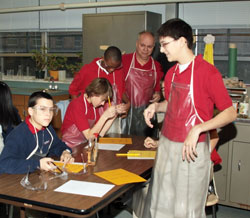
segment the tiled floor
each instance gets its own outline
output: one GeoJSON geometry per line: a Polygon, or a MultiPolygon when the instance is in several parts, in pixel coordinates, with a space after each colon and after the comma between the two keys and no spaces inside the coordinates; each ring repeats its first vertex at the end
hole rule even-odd
{"type": "MultiPolygon", "coordinates": [[[[224,206],[222,205],[218,205],[216,215],[217,213],[217,218],[250,218],[250,212],[249,210],[245,210],[231,207],[224,206]]],[[[212,218],[211,212],[209,211],[208,210],[209,215],[207,215],[207,218],[212,218]]]]}
{"type": "MultiPolygon", "coordinates": [[[[217,208],[217,218],[250,218],[250,211],[236,208],[219,205],[217,208]]],[[[132,218],[131,210],[129,208],[119,209],[118,209],[113,206],[112,205],[109,211],[107,208],[103,211],[99,213],[99,218],[132,218]]],[[[33,216],[31,217],[38,218],[46,218],[44,217],[53,218],[60,218],[60,216],[54,215],[51,214],[46,216],[33,214],[33,216]]],[[[5,206],[4,208],[1,204],[0,217],[1,218],[8,218],[8,216],[6,213],[5,206]]],[[[15,207],[13,218],[19,218],[18,210],[15,207]]],[[[207,218],[212,218],[211,211],[207,209],[207,218]]],[[[92,217],[90,218],[95,218],[93,217],[92,217]]]]}

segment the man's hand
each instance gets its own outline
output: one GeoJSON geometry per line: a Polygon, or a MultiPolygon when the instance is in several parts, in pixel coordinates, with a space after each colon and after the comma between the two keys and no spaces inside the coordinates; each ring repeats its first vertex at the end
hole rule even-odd
{"type": "Polygon", "coordinates": [[[158,102],[160,100],[161,96],[160,97],[160,92],[155,92],[152,97],[152,99],[148,102],[155,103],[153,102],[158,102]]]}
{"type": "Polygon", "coordinates": [[[126,103],[127,104],[124,103],[117,105],[116,106],[117,113],[121,115],[122,118],[125,118],[127,115],[130,108],[130,102],[126,103]]]}

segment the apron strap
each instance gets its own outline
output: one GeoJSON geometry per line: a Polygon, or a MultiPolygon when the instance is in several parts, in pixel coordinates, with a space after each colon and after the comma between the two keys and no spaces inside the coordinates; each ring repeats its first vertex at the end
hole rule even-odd
{"type": "MultiPolygon", "coordinates": [[[[85,107],[86,111],[85,109],[85,115],[87,115],[88,111],[86,100],[85,96],[83,94],[84,104],[85,102],[85,107]]],[[[94,106],[93,108],[95,117],[95,122],[96,120],[96,110],[94,106]]]]}
{"type": "Polygon", "coordinates": [[[131,68],[134,67],[135,57],[135,53],[134,51],[132,58],[130,66],[126,77],[125,80],[126,81],[129,75],[130,71],[131,68]]]}

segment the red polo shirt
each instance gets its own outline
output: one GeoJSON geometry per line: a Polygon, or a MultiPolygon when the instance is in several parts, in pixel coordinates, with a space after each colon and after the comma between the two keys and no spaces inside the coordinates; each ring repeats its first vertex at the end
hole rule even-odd
{"type": "MultiPolygon", "coordinates": [[[[198,113],[201,118],[205,121],[210,120],[213,116],[214,104],[218,110],[222,111],[232,106],[232,101],[229,95],[227,90],[224,85],[221,75],[217,68],[207,62],[203,59],[201,54],[195,58],[194,65],[194,103],[198,113]]],[[[187,69],[180,73],[179,72],[179,68],[175,65],[167,72],[164,83],[165,87],[165,97],[167,101],[170,93],[171,82],[174,71],[175,71],[175,76],[174,81],[178,83],[190,84],[191,72],[192,64],[191,62],[187,69]]]]}
{"type": "MultiPolygon", "coordinates": [[[[90,128],[88,121],[89,120],[94,120],[95,118],[94,109],[92,104],[90,104],[86,99],[86,106],[85,104],[83,94],[82,95],[75,99],[71,101],[67,109],[63,122],[61,130],[63,135],[66,129],[70,127],[74,124],[77,126],[78,130],[82,132],[83,131],[90,128]],[[86,112],[87,110],[87,114],[86,112]]],[[[99,120],[100,116],[98,110],[96,110],[96,119],[95,123],[99,120]]]]}
{"type": "Polygon", "coordinates": [[[100,69],[96,62],[97,61],[101,59],[102,58],[95,58],[91,63],[84,65],[78,73],[77,73],[69,87],[69,93],[72,95],[77,95],[80,93],[84,93],[84,92],[86,88],[91,82],[93,80],[97,78],[98,78],[98,69],[99,71],[99,77],[105,78],[108,79],[111,84],[111,85],[115,82],[117,86],[118,90],[118,102],[120,103],[122,98],[123,92],[124,94],[125,84],[123,68],[116,70],[112,73],[107,74],[107,73],[100,68],[100,69]]]}

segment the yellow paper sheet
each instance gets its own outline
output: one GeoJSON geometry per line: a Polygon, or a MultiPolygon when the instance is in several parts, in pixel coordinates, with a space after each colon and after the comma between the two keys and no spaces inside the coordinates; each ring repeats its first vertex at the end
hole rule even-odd
{"type": "Polygon", "coordinates": [[[94,174],[116,185],[121,185],[131,183],[135,183],[147,181],[145,179],[135,174],[130,172],[123,169],[114,169],[116,170],[112,170],[95,173],[94,174]]]}
{"type": "Polygon", "coordinates": [[[132,144],[132,138],[112,138],[106,137],[104,138],[99,138],[99,143],[108,144],[132,144]]]}
{"type": "MultiPolygon", "coordinates": [[[[67,172],[70,173],[79,173],[82,169],[83,171],[83,164],[79,163],[80,164],[74,163],[70,164],[69,162],[65,167],[67,172]]],[[[59,167],[60,167],[61,170],[64,164],[63,162],[59,162],[55,161],[54,163],[59,167]]],[[[59,173],[59,170],[56,169],[55,171],[57,172],[58,171],[59,173]]]]}
{"type": "Polygon", "coordinates": [[[128,159],[155,159],[156,153],[156,151],[146,150],[130,150],[129,149],[128,154],[138,154],[138,156],[128,156],[128,159]]]}

